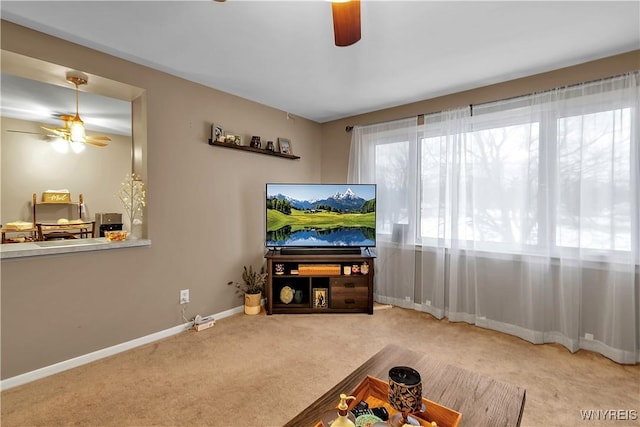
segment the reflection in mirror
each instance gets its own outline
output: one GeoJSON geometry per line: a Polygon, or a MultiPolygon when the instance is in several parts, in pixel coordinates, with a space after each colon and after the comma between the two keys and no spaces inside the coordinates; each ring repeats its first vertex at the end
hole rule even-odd
{"type": "MultiPolygon", "coordinates": [[[[60,86],[3,73],[1,85],[2,115],[0,146],[1,162],[1,205],[0,220],[2,224],[19,221],[33,222],[31,200],[34,193],[41,198],[44,191],[66,189],[71,193],[71,199],[77,201],[81,193],[84,199],[83,215],[86,220],[94,220],[96,213],[123,212],[121,204],[115,196],[125,175],[131,171],[132,155],[131,102],[80,91],[78,99],[78,108],[88,134],[105,135],[112,139],[106,147],[87,146],[79,153],[68,149],[69,145],[60,144],[59,138],[51,138],[43,127],[63,127],[64,123],[60,119],[61,115],[75,115],[76,107],[75,87],[67,82],[62,74],[60,86]]],[[[52,206],[38,207],[38,221],[54,221],[71,214],[52,206]]]]}

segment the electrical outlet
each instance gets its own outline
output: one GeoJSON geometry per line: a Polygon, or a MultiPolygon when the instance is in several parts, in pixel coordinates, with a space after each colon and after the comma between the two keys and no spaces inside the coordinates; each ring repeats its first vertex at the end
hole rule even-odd
{"type": "Polygon", "coordinates": [[[588,340],[594,340],[594,335],[590,333],[585,333],[585,339],[588,340]]]}
{"type": "Polygon", "coordinates": [[[180,304],[185,304],[189,303],[190,299],[189,294],[189,289],[184,289],[180,291],[180,304]]]}

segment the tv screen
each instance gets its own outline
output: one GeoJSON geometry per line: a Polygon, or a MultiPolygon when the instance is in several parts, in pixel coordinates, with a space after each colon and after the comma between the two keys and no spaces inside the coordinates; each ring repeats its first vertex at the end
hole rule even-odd
{"type": "Polygon", "coordinates": [[[266,188],[266,246],[273,248],[303,247],[307,248],[330,247],[376,247],[376,184],[293,184],[267,183],[266,188]]]}

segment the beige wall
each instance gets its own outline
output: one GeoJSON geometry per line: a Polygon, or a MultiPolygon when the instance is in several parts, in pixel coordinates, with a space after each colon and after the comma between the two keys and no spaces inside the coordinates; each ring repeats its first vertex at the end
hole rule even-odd
{"type": "Polygon", "coordinates": [[[364,125],[431,113],[453,108],[499,100],[554,88],[598,79],[640,69],[640,49],[628,53],[511,81],[462,92],[356,116],[328,123],[323,126],[322,182],[342,182],[346,180],[347,174],[351,134],[344,131],[347,125],[364,125]]]}
{"type": "Polygon", "coordinates": [[[190,288],[191,300],[185,316],[214,314],[242,305],[226,281],[240,278],[242,264],[261,265],[264,252],[264,186],[266,182],[320,182],[321,125],[301,118],[288,119],[285,112],[270,108],[2,21],[1,30],[2,49],[131,85],[145,90],[146,102],[138,108],[147,111],[146,171],[148,188],[148,211],[146,218],[151,247],[5,260],[1,263],[1,317],[2,379],[7,378],[169,328],[183,323],[178,302],[180,289],[190,288]],[[222,123],[227,130],[246,135],[261,135],[264,139],[290,138],[294,152],[301,160],[292,160],[209,146],[210,122],[222,123]]]}
{"type": "Polygon", "coordinates": [[[152,247],[1,261],[1,290],[2,378],[7,378],[178,325],[183,323],[178,302],[179,289],[190,288],[191,300],[186,315],[217,313],[241,305],[225,282],[238,278],[242,264],[261,265],[263,253],[263,195],[265,182],[341,182],[346,179],[350,136],[344,129],[346,125],[367,124],[502,98],[610,75],[638,68],[638,52],[528,78],[319,125],[303,119],[288,120],[285,112],[270,108],[14,25],[2,21],[2,48],[145,89],[145,102],[133,107],[148,113],[146,164],[138,165],[147,175],[149,211],[146,219],[152,247]],[[246,135],[258,134],[267,139],[290,137],[293,150],[302,159],[295,161],[207,146],[211,122],[222,123],[227,130],[246,135]]]}

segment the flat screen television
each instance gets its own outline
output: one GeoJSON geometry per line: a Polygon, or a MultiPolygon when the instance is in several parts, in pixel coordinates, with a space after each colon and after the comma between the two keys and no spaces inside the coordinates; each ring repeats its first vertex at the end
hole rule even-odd
{"type": "Polygon", "coordinates": [[[266,183],[266,236],[265,241],[268,248],[279,248],[283,250],[290,248],[351,248],[355,249],[376,247],[376,184],[298,184],[266,183]]]}

